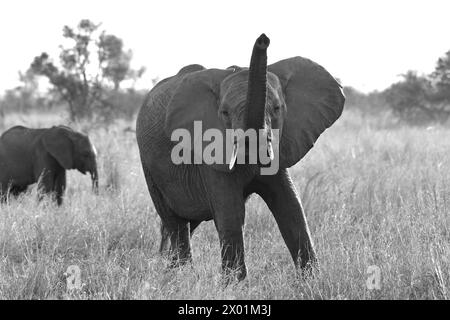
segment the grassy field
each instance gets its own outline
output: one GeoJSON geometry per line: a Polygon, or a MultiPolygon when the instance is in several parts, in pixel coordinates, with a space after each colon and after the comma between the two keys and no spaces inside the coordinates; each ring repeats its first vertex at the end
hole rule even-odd
{"type": "MultiPolygon", "coordinates": [[[[313,279],[296,280],[292,261],[270,212],[260,198],[254,197],[248,202],[245,230],[246,261],[249,273],[247,279],[241,283],[224,288],[220,284],[220,254],[218,237],[212,222],[202,223],[192,240],[194,264],[175,270],[168,270],[166,260],[158,255],[159,235],[159,220],[148,193],[139,160],[135,134],[125,128],[134,127],[134,123],[119,122],[108,129],[92,129],[93,125],[78,125],[74,127],[88,131],[99,152],[101,192],[97,197],[90,192],[90,178],[74,171],[69,173],[65,203],[59,208],[48,201],[37,203],[35,187],[17,200],[0,207],[0,299],[276,299],[450,299],[450,129],[437,127],[415,128],[395,125],[388,115],[376,119],[364,117],[349,110],[333,127],[320,137],[315,147],[291,172],[303,200],[321,268],[313,279]],[[64,274],[70,265],[78,265],[81,271],[82,290],[68,291],[64,274]],[[381,290],[367,290],[367,267],[375,265],[381,269],[381,290]]],[[[14,115],[6,118],[5,127],[20,124],[31,126],[45,126],[62,123],[58,115],[46,116],[41,115],[23,116],[14,115]]]]}

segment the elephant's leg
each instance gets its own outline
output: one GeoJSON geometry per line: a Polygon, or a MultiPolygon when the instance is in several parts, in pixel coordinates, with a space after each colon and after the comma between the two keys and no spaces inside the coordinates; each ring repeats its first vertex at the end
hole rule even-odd
{"type": "Polygon", "coordinates": [[[183,264],[191,260],[191,252],[189,230],[189,223],[187,220],[177,217],[175,213],[167,204],[160,191],[153,181],[149,171],[144,165],[143,168],[148,188],[156,210],[161,219],[161,236],[160,253],[163,253],[167,247],[168,241],[170,238],[170,253],[172,257],[172,266],[183,264]]]}
{"type": "Polygon", "coordinates": [[[190,221],[190,237],[192,237],[195,230],[200,224],[203,221],[190,221]]]}
{"type": "Polygon", "coordinates": [[[245,208],[245,203],[243,195],[243,189],[239,181],[236,177],[220,172],[216,172],[210,169],[206,169],[203,176],[213,213],[214,222],[218,232],[221,246],[222,268],[225,275],[236,272],[237,280],[242,280],[246,277],[247,273],[244,256],[243,228],[244,224],[245,208]]]}
{"type": "Polygon", "coordinates": [[[10,188],[7,183],[4,183],[4,184],[0,182],[0,203],[6,203],[8,200],[8,193],[10,192],[10,188]]]}
{"type": "Polygon", "coordinates": [[[7,188],[3,187],[3,184],[0,180],[0,203],[2,203],[4,201],[3,196],[6,190],[3,190],[7,188]]]}
{"type": "MultiPolygon", "coordinates": [[[[159,249],[159,252],[162,254],[168,251],[169,247],[170,234],[169,232],[162,222],[161,223],[160,229],[161,237],[161,241],[159,249]]],[[[192,238],[195,229],[200,225],[201,221],[190,221],[189,224],[189,229],[190,237],[192,238]]]]}
{"type": "Polygon", "coordinates": [[[219,235],[221,247],[222,269],[225,275],[228,275],[233,272],[237,272],[237,279],[240,281],[246,277],[247,273],[244,256],[243,227],[244,222],[241,217],[236,214],[241,210],[235,209],[234,214],[227,210],[223,210],[217,209],[215,212],[215,216],[214,221],[219,235]]]}
{"type": "Polygon", "coordinates": [[[0,188],[0,202],[7,202],[11,196],[15,198],[25,191],[27,190],[27,186],[9,186],[2,194],[2,190],[0,188]]]}
{"type": "Polygon", "coordinates": [[[176,267],[192,260],[191,254],[189,224],[186,220],[174,216],[172,211],[164,204],[158,206],[154,200],[155,207],[159,208],[161,209],[157,209],[159,215],[161,211],[165,218],[162,218],[160,232],[161,230],[161,240],[159,250],[160,254],[165,254],[168,250],[172,260],[172,266],[176,267]]]}
{"type": "Polygon", "coordinates": [[[175,217],[171,217],[166,220],[168,224],[167,228],[170,236],[170,254],[172,258],[172,267],[177,267],[186,263],[192,261],[190,242],[189,224],[186,220],[175,217]]]}
{"type": "Polygon", "coordinates": [[[160,227],[160,232],[161,238],[159,250],[160,254],[164,254],[164,253],[168,252],[170,243],[170,234],[168,230],[164,225],[162,221],[161,220],[160,227]]]}
{"type": "Polygon", "coordinates": [[[305,271],[309,271],[312,266],[316,263],[316,257],[305,214],[303,209],[301,203],[287,169],[281,169],[276,175],[270,176],[262,176],[258,179],[263,183],[259,187],[257,193],[261,195],[272,212],[285,242],[295,263],[296,267],[300,266],[305,271]]]}
{"type": "Polygon", "coordinates": [[[55,179],[53,188],[55,193],[56,199],[58,206],[60,206],[61,205],[63,201],[63,197],[66,186],[66,174],[65,170],[62,170],[62,171],[55,175],[55,179]]]}
{"type": "Polygon", "coordinates": [[[9,191],[9,194],[15,197],[19,196],[19,195],[27,190],[27,186],[12,186],[9,191]]]}
{"type": "Polygon", "coordinates": [[[54,191],[55,180],[55,176],[52,172],[48,171],[43,171],[42,173],[37,180],[38,182],[39,198],[38,198],[40,202],[43,198],[43,194],[51,195],[54,191]]]}
{"type": "Polygon", "coordinates": [[[161,217],[161,241],[159,250],[161,254],[167,253],[167,248],[170,241],[169,253],[172,259],[171,266],[176,267],[192,260],[190,242],[189,223],[187,220],[176,217],[171,209],[164,203],[160,203],[154,200],[154,203],[157,210],[161,217]]]}

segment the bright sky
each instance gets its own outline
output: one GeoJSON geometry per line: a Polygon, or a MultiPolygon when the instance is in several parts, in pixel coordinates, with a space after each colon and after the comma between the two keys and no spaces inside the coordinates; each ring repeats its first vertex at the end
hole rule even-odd
{"type": "Polygon", "coordinates": [[[62,27],[67,24],[74,27],[84,17],[103,24],[103,28],[123,39],[126,47],[133,50],[135,67],[143,65],[148,68],[140,87],[150,87],[152,78],[158,77],[163,78],[174,74],[185,64],[198,63],[208,67],[225,68],[234,64],[247,67],[255,39],[263,32],[272,40],[268,51],[269,63],[297,55],[310,58],[322,65],[343,82],[365,92],[376,89],[383,89],[398,79],[398,75],[410,69],[425,73],[432,71],[438,58],[450,49],[450,1],[446,0],[373,0],[288,1],[284,0],[257,1],[239,0],[160,0],[156,1],[142,0],[52,0],[13,0],[0,3],[0,92],[18,85],[17,70],[26,70],[34,57],[44,51],[57,58],[59,45],[62,41],[62,27]]]}

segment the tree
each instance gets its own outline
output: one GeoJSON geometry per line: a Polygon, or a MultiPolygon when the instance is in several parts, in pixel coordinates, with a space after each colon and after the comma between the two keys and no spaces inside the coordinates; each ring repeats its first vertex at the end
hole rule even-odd
{"type": "Polygon", "coordinates": [[[421,76],[413,71],[409,71],[403,75],[403,80],[394,84],[386,90],[385,94],[387,103],[390,105],[396,115],[401,119],[409,123],[417,124],[429,122],[436,122],[443,123],[447,121],[450,115],[449,103],[440,98],[439,88],[430,80],[431,76],[421,76]]]}
{"type": "Polygon", "coordinates": [[[104,31],[98,34],[100,25],[86,19],[80,21],[75,29],[64,25],[63,36],[71,46],[60,46],[59,66],[56,65],[46,52],[34,58],[30,68],[34,74],[46,77],[52,86],[52,90],[58,94],[60,98],[68,104],[70,117],[72,121],[80,117],[92,116],[93,112],[109,112],[113,107],[107,96],[108,91],[111,85],[116,91],[120,89],[120,83],[126,79],[143,75],[131,69],[130,64],[132,57],[131,50],[125,51],[122,40],[116,36],[108,34],[104,31]]]}
{"type": "Polygon", "coordinates": [[[384,91],[374,91],[367,93],[361,92],[354,88],[346,85],[343,89],[346,97],[346,101],[345,102],[346,108],[353,108],[361,111],[365,114],[375,114],[379,113],[387,108],[387,105],[384,91]]]}
{"type": "Polygon", "coordinates": [[[26,72],[19,72],[18,76],[20,83],[17,87],[6,90],[1,100],[2,108],[4,112],[27,112],[34,108],[45,108],[51,105],[48,97],[41,94],[38,89],[38,81],[33,72],[29,70],[26,72]]]}
{"type": "Polygon", "coordinates": [[[414,71],[409,71],[403,76],[403,80],[393,85],[385,91],[387,101],[393,110],[401,119],[411,123],[416,123],[430,121],[445,123],[450,117],[450,50],[444,56],[438,59],[435,69],[429,76],[419,76],[414,71]]]}
{"type": "Polygon", "coordinates": [[[418,75],[415,71],[408,71],[406,74],[402,75],[403,80],[394,84],[386,90],[385,95],[387,103],[390,105],[394,113],[401,119],[409,123],[418,123],[437,120],[440,114],[439,109],[429,103],[432,92],[432,86],[427,77],[418,75]]]}
{"type": "Polygon", "coordinates": [[[433,100],[437,103],[442,103],[450,106],[450,50],[444,56],[438,59],[434,72],[430,76],[434,83],[436,87],[436,92],[434,96],[433,95],[433,100]]]}
{"type": "Polygon", "coordinates": [[[133,55],[131,50],[124,51],[123,46],[123,41],[114,35],[103,33],[100,36],[98,44],[98,52],[100,67],[103,74],[109,81],[113,83],[114,89],[116,92],[119,88],[121,82],[127,79],[131,79],[140,78],[145,71],[145,67],[138,70],[132,70],[130,67],[130,63],[133,55]]]}

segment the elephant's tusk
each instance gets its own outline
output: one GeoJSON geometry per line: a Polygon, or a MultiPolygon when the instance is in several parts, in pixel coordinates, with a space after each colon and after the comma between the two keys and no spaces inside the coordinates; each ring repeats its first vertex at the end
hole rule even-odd
{"type": "Polygon", "coordinates": [[[269,140],[268,145],[268,150],[267,148],[268,156],[269,156],[271,161],[275,160],[274,159],[274,155],[272,143],[269,140]]]}
{"type": "Polygon", "coordinates": [[[231,157],[229,167],[230,170],[233,169],[234,166],[237,158],[238,148],[238,144],[236,141],[233,146],[232,156],[231,157]]]}

